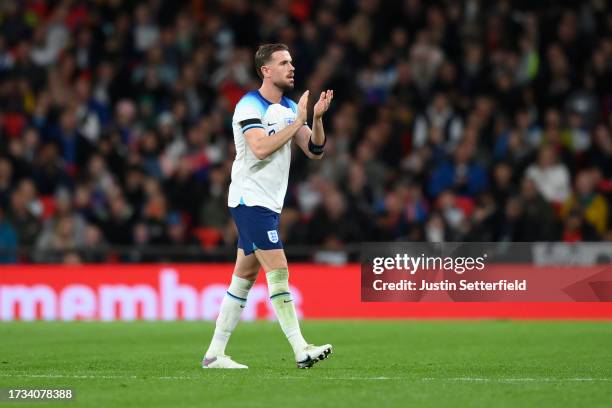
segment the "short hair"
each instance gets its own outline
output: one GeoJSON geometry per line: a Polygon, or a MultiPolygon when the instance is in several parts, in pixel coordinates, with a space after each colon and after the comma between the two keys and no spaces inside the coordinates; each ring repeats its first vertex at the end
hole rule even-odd
{"type": "Polygon", "coordinates": [[[260,68],[270,61],[274,52],[279,51],[288,51],[289,49],[286,44],[278,43],[272,43],[268,44],[264,44],[259,47],[255,54],[255,66],[257,74],[263,80],[263,75],[260,68]]]}

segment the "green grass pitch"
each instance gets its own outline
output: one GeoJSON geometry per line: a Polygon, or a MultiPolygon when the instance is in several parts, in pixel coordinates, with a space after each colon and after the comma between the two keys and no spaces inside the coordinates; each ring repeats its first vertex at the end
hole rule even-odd
{"type": "Polygon", "coordinates": [[[316,343],[331,342],[334,346],[334,355],[309,370],[297,370],[290,349],[277,324],[270,322],[240,323],[226,351],[237,360],[250,366],[249,370],[201,370],[199,363],[213,330],[213,324],[200,322],[66,323],[37,322],[29,323],[0,323],[0,387],[32,388],[69,387],[75,390],[76,400],[67,402],[8,403],[0,401],[0,406],[137,407],[289,407],[488,407],[612,407],[612,322],[419,321],[305,321],[302,328],[308,340],[316,343]]]}

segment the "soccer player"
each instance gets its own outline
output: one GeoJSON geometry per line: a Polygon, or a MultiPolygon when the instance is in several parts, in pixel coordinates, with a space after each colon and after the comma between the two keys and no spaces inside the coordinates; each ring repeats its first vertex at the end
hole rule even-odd
{"type": "Polygon", "coordinates": [[[309,368],[318,361],[325,359],[332,353],[332,345],[315,346],[307,343],[302,335],[288,284],[288,266],[279,234],[279,218],[287,188],[291,156],[291,141],[295,142],[310,159],[321,160],[326,140],[322,122],[322,115],[328,110],[333,97],[333,91],[329,90],[321,93],[313,109],[313,122],[312,131],[306,124],[309,91],[304,92],[297,103],[283,95],[294,88],[294,66],[287,46],[283,44],[266,44],[259,47],[255,55],[255,64],[258,76],[262,79],[261,87],[244,95],[236,106],[233,118],[233,129],[236,155],[232,168],[231,183],[229,189],[228,205],[238,230],[239,237],[236,263],[230,285],[222,302],[213,337],[202,363],[202,368],[249,368],[225,355],[225,349],[231,334],[238,322],[250,289],[257,278],[260,267],[265,270],[271,302],[280,325],[292,348],[298,368],[309,368]]]}

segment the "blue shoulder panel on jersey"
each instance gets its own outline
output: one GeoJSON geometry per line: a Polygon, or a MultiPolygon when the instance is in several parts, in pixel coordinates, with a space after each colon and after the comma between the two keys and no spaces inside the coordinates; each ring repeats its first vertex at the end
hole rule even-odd
{"type": "MultiPolygon", "coordinates": [[[[238,109],[240,105],[245,104],[251,104],[257,107],[260,111],[263,117],[268,107],[273,104],[273,103],[266,99],[258,90],[254,90],[247,93],[238,103],[236,107],[238,109]]],[[[285,107],[291,109],[295,113],[297,113],[297,105],[294,101],[284,95],[281,99],[280,104],[285,107]]]]}
{"type": "Polygon", "coordinates": [[[260,102],[264,108],[264,111],[267,110],[268,106],[272,104],[273,103],[267,100],[267,99],[263,97],[259,91],[260,90],[257,90],[249,92],[249,94],[253,94],[260,102]]]}
{"type": "Polygon", "coordinates": [[[241,106],[249,106],[247,105],[253,106],[259,110],[262,117],[265,113],[270,103],[264,99],[259,93],[256,89],[255,91],[251,91],[244,95],[240,100],[236,106],[236,109],[240,109],[241,106]]]}
{"type": "Polygon", "coordinates": [[[283,96],[281,100],[281,105],[285,107],[289,108],[295,113],[297,113],[297,104],[292,100],[291,99],[284,96],[283,96]]]}
{"type": "MultiPolygon", "coordinates": [[[[280,104],[285,107],[291,109],[295,114],[297,111],[297,105],[294,101],[289,98],[285,96],[284,95],[281,99],[280,104]]],[[[250,94],[253,93],[261,102],[266,109],[269,105],[273,104],[273,103],[265,98],[258,90],[254,91],[248,93],[250,94]]]]}

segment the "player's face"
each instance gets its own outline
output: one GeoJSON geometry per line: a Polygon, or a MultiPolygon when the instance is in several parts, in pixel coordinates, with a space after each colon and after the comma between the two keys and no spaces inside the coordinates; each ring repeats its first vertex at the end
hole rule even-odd
{"type": "Polygon", "coordinates": [[[292,90],[294,87],[294,74],[295,68],[292,64],[292,59],[289,52],[284,50],[274,52],[270,61],[267,65],[269,69],[271,79],[273,84],[284,91],[292,90]]]}

